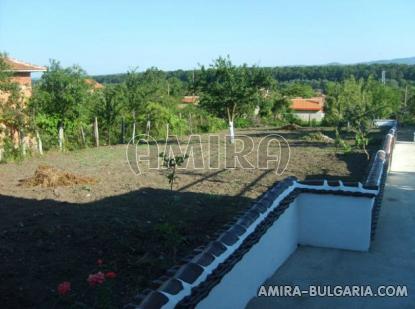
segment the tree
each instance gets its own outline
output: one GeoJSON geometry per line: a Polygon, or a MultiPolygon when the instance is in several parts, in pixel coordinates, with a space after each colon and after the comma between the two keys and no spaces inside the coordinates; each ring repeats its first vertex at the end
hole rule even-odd
{"type": "Polygon", "coordinates": [[[373,78],[373,76],[370,76],[367,81],[365,85],[365,89],[370,92],[372,96],[373,104],[376,105],[376,110],[374,116],[375,118],[379,118],[396,117],[399,111],[401,104],[401,92],[399,88],[395,86],[389,84],[389,83],[385,85],[378,81],[373,78]]]}
{"type": "Polygon", "coordinates": [[[230,142],[234,144],[234,121],[236,117],[244,115],[252,114],[258,102],[257,98],[260,94],[260,89],[267,86],[269,81],[263,71],[255,67],[250,68],[245,64],[238,67],[233,65],[228,55],[227,59],[219,56],[209,68],[201,67],[198,83],[198,87],[201,93],[200,105],[204,108],[220,117],[227,118],[229,124],[230,142]]]}
{"type": "Polygon", "coordinates": [[[122,110],[126,103],[125,90],[124,85],[119,84],[117,85],[106,85],[104,89],[98,94],[98,98],[95,110],[96,115],[98,116],[103,127],[106,131],[107,135],[107,144],[110,145],[111,141],[111,131],[114,125],[121,114],[122,110]]]}
{"type": "Polygon", "coordinates": [[[293,112],[290,108],[291,103],[289,99],[285,96],[283,96],[279,91],[273,91],[267,95],[260,100],[260,106],[259,104],[260,109],[259,114],[262,117],[268,117],[272,116],[273,120],[282,120],[284,116],[293,112]]]}
{"type": "Polygon", "coordinates": [[[58,61],[51,60],[50,65],[38,83],[31,101],[31,108],[35,109],[37,113],[43,113],[48,115],[57,117],[63,126],[66,121],[74,121],[81,118],[87,118],[88,116],[86,112],[91,94],[88,86],[85,81],[86,76],[84,71],[78,66],[74,66],[63,69],[58,61]]]}
{"type": "Polygon", "coordinates": [[[125,80],[126,94],[130,111],[137,112],[142,111],[149,102],[161,102],[163,97],[168,97],[167,85],[168,87],[164,72],[155,68],[151,68],[142,73],[139,73],[135,70],[128,72],[125,80]]]}
{"type": "Polygon", "coordinates": [[[289,99],[285,96],[283,96],[276,94],[278,95],[273,96],[272,99],[272,106],[271,110],[274,117],[274,119],[281,119],[283,115],[292,114],[292,110],[290,107],[291,103],[289,99]]]}
{"type": "Polygon", "coordinates": [[[291,98],[296,97],[302,97],[307,98],[315,96],[315,92],[312,87],[309,84],[294,82],[293,83],[289,83],[284,86],[281,90],[282,94],[286,96],[291,98]]]}
{"type": "Polygon", "coordinates": [[[373,120],[382,106],[377,106],[373,100],[372,93],[367,89],[369,88],[363,79],[357,80],[353,77],[352,77],[339,84],[331,84],[330,88],[327,113],[328,112],[328,120],[336,125],[336,132],[339,133],[341,128],[345,125],[355,133],[355,143],[357,147],[363,150],[369,160],[369,155],[366,148],[368,143],[368,136],[373,120]]]}
{"type": "Polygon", "coordinates": [[[167,89],[167,93],[169,96],[180,97],[186,95],[186,89],[183,82],[179,79],[175,77],[169,77],[166,81],[167,89]]]}

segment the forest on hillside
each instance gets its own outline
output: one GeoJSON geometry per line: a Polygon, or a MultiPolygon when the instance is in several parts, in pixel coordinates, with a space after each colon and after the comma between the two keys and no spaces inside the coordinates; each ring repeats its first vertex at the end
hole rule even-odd
{"type": "MultiPolygon", "coordinates": [[[[366,79],[370,76],[375,76],[381,78],[382,71],[385,71],[386,79],[392,83],[400,85],[410,82],[415,83],[415,65],[397,64],[356,64],[354,65],[333,65],[311,66],[264,67],[263,69],[277,81],[281,83],[299,81],[313,85],[313,86],[322,88],[327,81],[342,81],[352,76],[359,80],[361,78],[366,79]]],[[[191,84],[196,77],[200,74],[200,68],[193,70],[178,70],[165,72],[167,78],[176,79],[180,80],[183,84],[191,84]]],[[[122,83],[127,77],[126,73],[119,74],[97,75],[92,77],[97,81],[101,83],[122,83]]]]}

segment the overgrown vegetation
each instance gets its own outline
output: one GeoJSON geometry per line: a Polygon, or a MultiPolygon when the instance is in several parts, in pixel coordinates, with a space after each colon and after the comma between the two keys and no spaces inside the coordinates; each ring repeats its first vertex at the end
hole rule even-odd
{"type": "Polygon", "coordinates": [[[126,143],[135,135],[148,134],[155,138],[166,138],[167,134],[184,135],[219,131],[228,127],[232,142],[235,129],[263,125],[281,126],[294,123],[303,126],[334,126],[337,130],[336,144],[342,147],[342,135],[353,131],[356,147],[366,152],[368,141],[367,135],[375,118],[395,118],[404,123],[415,122],[415,70],[413,66],[393,65],[369,65],[284,68],[261,68],[254,66],[234,65],[229,57],[220,57],[209,67],[202,66],[194,71],[165,72],[153,67],[141,73],[133,70],[124,75],[97,77],[97,80],[104,83],[103,87],[95,88],[84,71],[78,66],[63,68],[58,61],[51,61],[48,69],[34,85],[32,97],[29,101],[23,97],[17,84],[13,83],[2,54],[0,58],[0,91],[9,95],[0,97],[0,138],[1,160],[17,159],[37,150],[26,146],[29,140],[35,145],[41,143],[45,150],[60,147],[63,151],[98,145],[126,143]],[[292,97],[313,97],[322,93],[326,96],[325,117],[321,124],[315,120],[306,122],[296,118],[290,107],[292,97]],[[184,104],[180,101],[185,94],[199,96],[199,104],[184,104]],[[384,85],[378,79],[382,69],[386,69],[389,78],[384,85]],[[98,127],[94,129],[95,118],[98,127]]]}

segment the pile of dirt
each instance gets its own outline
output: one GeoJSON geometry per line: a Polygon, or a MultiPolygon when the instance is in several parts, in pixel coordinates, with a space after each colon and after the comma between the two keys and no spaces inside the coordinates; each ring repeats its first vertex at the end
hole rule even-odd
{"type": "Polygon", "coordinates": [[[294,131],[302,128],[302,127],[296,124],[289,124],[278,128],[278,130],[287,130],[294,131]]]}
{"type": "Polygon", "coordinates": [[[67,186],[84,184],[95,184],[96,180],[90,177],[85,177],[73,174],[47,165],[39,165],[34,174],[34,176],[24,179],[20,180],[20,184],[24,186],[35,186],[50,187],[67,186]]]}
{"type": "Polygon", "coordinates": [[[327,144],[331,144],[334,143],[334,139],[331,138],[327,136],[320,132],[314,132],[305,136],[303,139],[307,141],[314,142],[323,142],[327,144]]]}

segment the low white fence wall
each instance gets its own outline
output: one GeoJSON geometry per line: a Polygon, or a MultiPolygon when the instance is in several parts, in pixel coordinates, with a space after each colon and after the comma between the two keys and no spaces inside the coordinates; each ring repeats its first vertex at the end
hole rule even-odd
{"type": "Polygon", "coordinates": [[[298,243],[304,245],[364,251],[368,250],[370,246],[371,224],[371,219],[374,202],[374,198],[325,194],[301,193],[296,200],[299,207],[299,218],[298,222],[299,232],[299,236],[298,243]]]}
{"type": "Polygon", "coordinates": [[[221,282],[212,289],[207,297],[200,302],[197,306],[198,309],[219,309],[244,308],[250,299],[256,295],[258,288],[269,276],[276,268],[280,267],[289,256],[296,250],[298,242],[298,220],[299,220],[297,204],[295,200],[284,213],[268,230],[261,238],[259,242],[253,246],[221,281],[221,282]]]}
{"type": "Polygon", "coordinates": [[[396,127],[393,127],[386,138],[382,150],[378,151],[371,164],[365,184],[320,180],[298,182],[291,178],[286,179],[269,190],[226,230],[207,246],[197,251],[187,259],[185,264],[169,272],[170,277],[166,278],[158,289],[142,295],[138,295],[136,299],[139,305],[131,303],[124,307],[130,309],[136,308],[147,309],[166,308],[236,309],[243,308],[251,298],[255,296],[260,285],[281,266],[284,261],[294,252],[298,244],[363,251],[368,250],[376,228],[389,161],[392,155],[396,134],[396,127]]]}
{"type": "MultiPolygon", "coordinates": [[[[374,196],[343,196],[336,194],[300,193],[287,209],[260,239],[222,279],[197,306],[198,309],[221,309],[244,308],[251,298],[255,297],[259,286],[289,258],[299,244],[315,246],[364,251],[369,250],[371,235],[371,218],[374,201],[374,196]]],[[[373,194],[373,191],[361,189],[360,192],[373,194]]],[[[357,188],[353,187],[353,191],[357,188]]],[[[340,191],[332,191],[336,193],[340,191]]]]}

